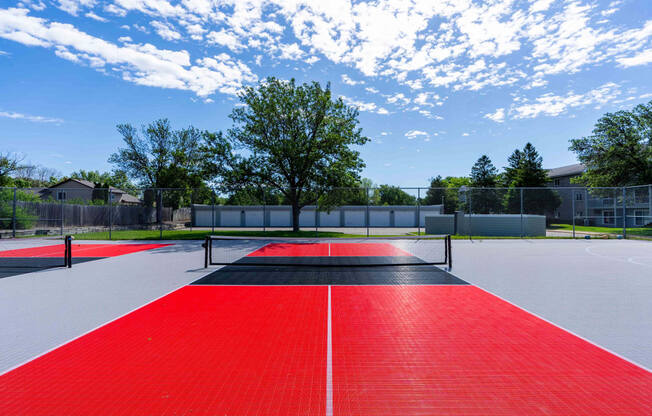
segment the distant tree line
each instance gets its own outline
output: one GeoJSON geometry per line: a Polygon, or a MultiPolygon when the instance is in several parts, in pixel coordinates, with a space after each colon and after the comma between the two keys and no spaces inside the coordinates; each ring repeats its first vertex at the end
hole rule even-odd
{"type": "MultiPolygon", "coordinates": [[[[358,111],[333,96],[329,84],[324,87],[315,82],[298,85],[294,80],[286,81],[271,77],[255,86],[247,87],[239,94],[240,104],[231,111],[232,127],[224,131],[200,130],[192,126],[174,130],[167,119],[160,119],[138,128],[128,124],[119,124],[117,128],[124,145],[107,159],[116,168],[111,172],[78,170],[66,177],[51,169],[24,163],[24,158],[10,153],[0,153],[0,187],[48,187],[69,178],[91,181],[97,190],[93,197],[99,203],[108,199],[105,189],[112,187],[137,194],[149,205],[176,207],[192,204],[267,205],[290,204],[296,230],[301,207],[317,203],[324,211],[339,205],[388,205],[443,204],[446,213],[462,210],[477,213],[518,213],[522,205],[527,213],[549,213],[559,206],[560,198],[554,190],[544,188],[548,179],[541,157],[531,142],[513,151],[502,171],[498,170],[487,155],[482,155],[471,168],[468,177],[437,176],[430,178],[430,187],[418,193],[387,184],[376,185],[369,179],[359,176],[365,165],[357,149],[368,141],[359,126],[358,111]],[[532,192],[525,192],[521,201],[520,187],[543,188],[532,192]]],[[[588,186],[623,186],[652,183],[652,101],[631,109],[606,114],[598,120],[590,136],[571,140],[569,148],[588,169],[576,182],[588,186]]],[[[34,199],[34,194],[20,194],[21,199],[34,199]]],[[[10,197],[5,189],[0,195],[3,200],[10,197]]]]}

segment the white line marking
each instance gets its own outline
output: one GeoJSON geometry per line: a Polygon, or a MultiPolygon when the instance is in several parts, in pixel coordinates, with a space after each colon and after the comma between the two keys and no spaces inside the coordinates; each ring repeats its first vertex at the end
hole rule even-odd
{"type": "Polygon", "coordinates": [[[20,367],[45,355],[57,349],[82,337],[100,328],[126,316],[172,293],[186,286],[191,286],[187,283],[184,284],[148,302],[104,323],[98,325],[91,329],[86,331],[81,334],[59,344],[39,354],[5,370],[0,373],[0,377],[20,367]]]}
{"type": "MultiPolygon", "coordinates": [[[[638,257],[629,257],[628,259],[624,259],[595,253],[591,250],[591,247],[586,247],[585,250],[587,253],[596,257],[602,258],[610,260],[638,265],[646,267],[652,267],[651,265],[646,264],[634,261],[633,259],[636,258],[640,258],[638,257]]],[[[647,257],[642,257],[645,258],[647,257]]]]}
{"type": "Polygon", "coordinates": [[[330,258],[331,254],[331,244],[329,241],[328,246],[328,255],[330,258]]]}
{"type": "Polygon", "coordinates": [[[652,369],[650,369],[643,365],[637,362],[623,356],[586,338],[570,330],[547,319],[516,304],[511,302],[504,298],[476,284],[468,285],[470,287],[476,287],[484,291],[489,294],[494,296],[501,300],[538,318],[549,324],[565,331],[583,340],[588,343],[605,351],[621,359],[652,373],[652,369]]]}
{"type": "Polygon", "coordinates": [[[333,396],[332,373],[332,323],[331,300],[331,287],[329,284],[328,289],[328,304],[327,335],[327,360],[326,383],[326,416],[333,416],[333,396]]]}

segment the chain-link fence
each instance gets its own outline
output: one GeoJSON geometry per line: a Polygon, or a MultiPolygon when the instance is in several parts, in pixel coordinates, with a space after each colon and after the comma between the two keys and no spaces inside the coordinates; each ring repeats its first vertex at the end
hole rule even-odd
{"type": "Polygon", "coordinates": [[[471,236],[504,236],[527,237],[540,236],[573,237],[588,235],[652,236],[652,185],[618,188],[553,187],[549,188],[403,188],[383,185],[371,188],[340,188],[310,193],[261,187],[173,189],[151,188],[125,191],[114,188],[100,189],[85,186],[42,188],[0,188],[0,237],[80,235],[97,239],[126,238],[152,239],[165,238],[197,238],[198,233],[215,233],[245,235],[274,232],[279,235],[293,231],[295,223],[303,233],[327,236],[334,233],[373,237],[382,236],[436,234],[455,234],[471,236]]]}

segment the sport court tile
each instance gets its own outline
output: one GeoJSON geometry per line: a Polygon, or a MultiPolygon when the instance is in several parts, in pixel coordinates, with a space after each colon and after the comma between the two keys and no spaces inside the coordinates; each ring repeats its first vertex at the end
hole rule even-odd
{"type": "MultiPolygon", "coordinates": [[[[73,258],[78,257],[92,257],[97,258],[118,256],[173,245],[171,244],[72,244],[71,250],[73,258]]],[[[10,250],[0,251],[0,258],[59,257],[64,257],[64,244],[53,245],[37,247],[30,247],[10,250]]]]}
{"type": "Polygon", "coordinates": [[[623,360],[476,287],[470,286],[376,286],[372,287],[336,286],[332,288],[333,415],[646,415],[652,415],[652,373],[623,360]]]}
{"type": "MultiPolygon", "coordinates": [[[[271,266],[230,265],[221,268],[192,283],[194,285],[416,285],[420,284],[455,285],[467,285],[466,282],[437,267],[428,265],[401,266],[349,267],[293,266],[271,266]]],[[[388,259],[395,259],[398,257],[388,257],[388,259]]]]}
{"type": "Polygon", "coordinates": [[[207,287],[187,286],[5,374],[0,377],[0,415],[7,415],[198,415],[321,415],[325,414],[327,326],[327,287],[207,287]]]}

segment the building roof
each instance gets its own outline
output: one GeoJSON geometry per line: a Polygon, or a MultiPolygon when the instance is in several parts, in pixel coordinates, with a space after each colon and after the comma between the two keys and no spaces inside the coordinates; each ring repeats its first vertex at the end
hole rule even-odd
{"type": "MultiPolygon", "coordinates": [[[[122,201],[132,203],[141,203],[142,201],[138,198],[134,196],[129,194],[123,190],[110,186],[109,187],[110,192],[114,194],[119,194],[123,195],[121,198],[122,201]]],[[[69,178],[49,187],[50,188],[60,187],[62,185],[68,182],[73,181],[83,185],[89,188],[94,189],[96,184],[88,180],[73,178],[69,178]]]]}
{"type": "Polygon", "coordinates": [[[569,165],[556,168],[547,169],[548,177],[550,178],[554,178],[568,176],[572,176],[581,175],[586,169],[585,165],[581,164],[572,164],[574,165],[569,165]]]}

